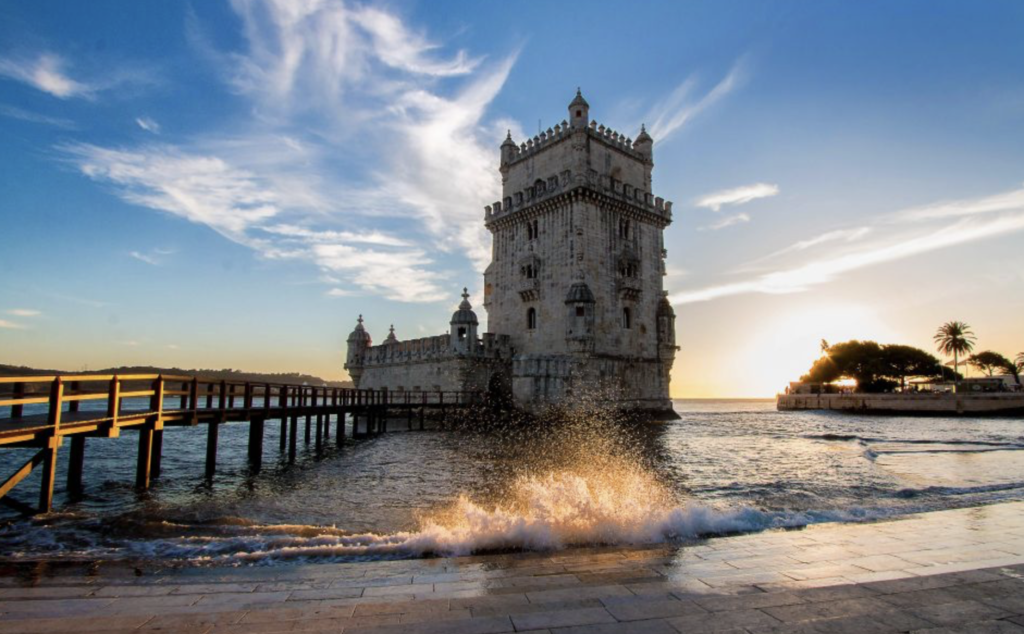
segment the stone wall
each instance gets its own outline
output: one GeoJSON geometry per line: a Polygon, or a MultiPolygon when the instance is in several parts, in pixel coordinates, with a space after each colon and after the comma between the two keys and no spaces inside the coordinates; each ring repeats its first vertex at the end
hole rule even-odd
{"type": "Polygon", "coordinates": [[[873,412],[904,412],[910,414],[973,414],[1024,413],[1024,394],[1001,393],[987,394],[960,394],[938,393],[932,394],[792,394],[777,396],[777,409],[782,410],[831,410],[873,412]]]}

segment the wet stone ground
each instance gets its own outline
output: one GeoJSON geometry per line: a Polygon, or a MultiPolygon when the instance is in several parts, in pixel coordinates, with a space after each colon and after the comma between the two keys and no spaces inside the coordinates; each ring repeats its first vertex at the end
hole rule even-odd
{"type": "Polygon", "coordinates": [[[797,531],[777,531],[715,539],[691,546],[636,549],[577,549],[548,553],[237,569],[189,570],[140,576],[64,574],[0,578],[0,632],[183,632],[209,634],[283,632],[424,632],[679,633],[946,632],[983,633],[1024,632],[1024,502],[921,514],[890,522],[820,525],[797,531]]]}

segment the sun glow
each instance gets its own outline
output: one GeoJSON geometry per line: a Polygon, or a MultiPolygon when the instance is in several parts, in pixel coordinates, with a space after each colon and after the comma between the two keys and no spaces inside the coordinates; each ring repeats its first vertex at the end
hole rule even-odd
{"type": "Polygon", "coordinates": [[[829,306],[800,307],[765,321],[763,326],[751,332],[749,336],[733,353],[738,370],[735,394],[745,396],[771,396],[782,391],[789,382],[798,380],[821,354],[821,340],[833,343],[854,339],[869,339],[885,342],[898,341],[899,337],[891,327],[880,319],[874,311],[862,305],[833,305],[829,306]]]}

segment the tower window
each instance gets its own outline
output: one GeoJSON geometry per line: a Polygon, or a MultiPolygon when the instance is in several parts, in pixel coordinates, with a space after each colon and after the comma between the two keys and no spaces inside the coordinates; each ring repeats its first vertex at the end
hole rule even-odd
{"type": "Polygon", "coordinates": [[[527,234],[528,240],[533,240],[538,237],[539,233],[538,220],[527,221],[527,234]]]}
{"type": "Polygon", "coordinates": [[[575,115],[577,118],[582,117],[582,110],[577,109],[579,110],[576,111],[576,115],[575,115]]]}
{"type": "Polygon", "coordinates": [[[466,339],[467,332],[465,327],[459,327],[458,330],[458,341],[462,341],[466,339]]]}
{"type": "Polygon", "coordinates": [[[622,322],[623,328],[627,329],[631,329],[632,325],[631,313],[631,309],[628,307],[624,307],[622,315],[622,322]]]}
{"type": "Polygon", "coordinates": [[[527,311],[527,329],[532,330],[536,329],[536,325],[537,321],[535,308],[530,307],[527,311]]]}
{"type": "Polygon", "coordinates": [[[623,239],[628,239],[630,236],[630,224],[629,220],[625,219],[620,219],[619,224],[619,237],[623,239]]]}
{"type": "Polygon", "coordinates": [[[583,306],[576,306],[576,316],[579,317],[584,317],[585,315],[585,307],[583,306]]]}

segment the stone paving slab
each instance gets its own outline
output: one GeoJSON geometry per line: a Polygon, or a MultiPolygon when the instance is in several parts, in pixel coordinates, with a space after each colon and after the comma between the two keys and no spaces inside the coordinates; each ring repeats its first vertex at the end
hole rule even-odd
{"type": "Polygon", "coordinates": [[[49,634],[65,632],[232,634],[319,632],[382,634],[534,632],[538,634],[732,632],[736,634],[784,634],[836,632],[1024,633],[1024,502],[1007,504],[923,514],[886,522],[820,525],[797,531],[774,531],[714,539],[694,544],[643,548],[582,548],[549,553],[526,553],[347,564],[298,565],[262,568],[164,571],[144,576],[58,574],[27,579],[0,579],[0,633],[49,634]]]}

